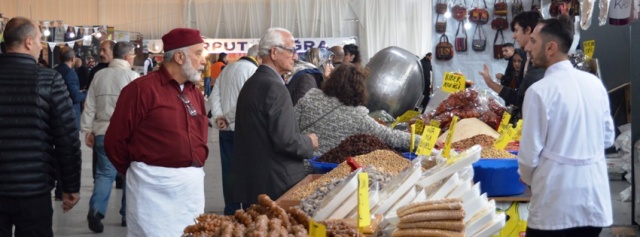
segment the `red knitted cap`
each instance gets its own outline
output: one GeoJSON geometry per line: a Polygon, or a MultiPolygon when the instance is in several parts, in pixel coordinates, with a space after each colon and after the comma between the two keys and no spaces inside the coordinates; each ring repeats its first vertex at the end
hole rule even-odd
{"type": "Polygon", "coordinates": [[[162,38],[164,51],[166,52],[172,50],[189,46],[201,43],[204,43],[199,30],[192,29],[186,28],[176,28],[165,34],[162,38]]]}

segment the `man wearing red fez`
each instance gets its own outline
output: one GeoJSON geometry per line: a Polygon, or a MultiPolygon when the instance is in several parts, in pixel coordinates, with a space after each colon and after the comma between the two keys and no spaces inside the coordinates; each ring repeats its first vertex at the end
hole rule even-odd
{"type": "Polygon", "coordinates": [[[280,75],[293,71],[294,62],[297,58],[296,47],[294,39],[288,30],[281,28],[270,28],[260,40],[258,54],[262,59],[262,63],[251,77],[243,85],[238,97],[236,108],[234,139],[230,174],[232,182],[231,198],[233,202],[247,204],[242,208],[246,208],[251,204],[257,203],[258,194],[267,194],[274,200],[278,198],[299,181],[306,176],[303,161],[312,157],[314,149],[318,148],[318,139],[315,134],[301,134],[290,95],[280,75]]]}
{"type": "Polygon", "coordinates": [[[205,62],[203,41],[198,30],[182,28],[176,28],[162,37],[164,45],[164,58],[160,69],[136,80],[125,86],[119,97],[105,136],[105,149],[109,159],[126,180],[126,191],[128,236],[152,236],[157,237],[182,235],[184,228],[193,223],[193,219],[204,212],[204,175],[203,166],[208,154],[207,141],[208,120],[205,109],[204,98],[195,85],[201,77],[205,62]]]}

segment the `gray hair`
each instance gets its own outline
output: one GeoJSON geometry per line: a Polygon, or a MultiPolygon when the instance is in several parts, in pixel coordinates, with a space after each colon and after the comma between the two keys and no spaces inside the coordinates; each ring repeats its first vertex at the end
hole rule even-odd
{"type": "Polygon", "coordinates": [[[23,44],[28,37],[36,37],[38,29],[30,19],[22,17],[14,17],[6,24],[4,34],[4,38],[7,49],[13,49],[17,48],[22,44],[23,44]]]}
{"type": "Polygon", "coordinates": [[[247,56],[254,57],[255,59],[258,55],[259,45],[257,44],[255,45],[254,45],[247,50],[247,56]]]}
{"type": "Polygon", "coordinates": [[[283,33],[287,33],[291,35],[291,34],[288,30],[283,28],[274,27],[268,29],[264,36],[260,39],[258,55],[262,57],[265,57],[269,55],[272,48],[279,45],[283,46],[284,42],[283,33]]]}
{"type": "Polygon", "coordinates": [[[175,53],[180,52],[181,52],[187,56],[188,54],[188,46],[186,47],[179,48],[164,52],[163,58],[163,62],[173,62],[175,53]]]}
{"type": "Polygon", "coordinates": [[[59,59],[61,63],[65,63],[75,59],[75,53],[73,49],[69,47],[64,47],[60,49],[59,59]]]}
{"type": "Polygon", "coordinates": [[[134,43],[121,41],[116,43],[113,49],[113,54],[114,58],[121,59],[125,59],[125,57],[133,51],[135,46],[134,47],[134,43]]]}

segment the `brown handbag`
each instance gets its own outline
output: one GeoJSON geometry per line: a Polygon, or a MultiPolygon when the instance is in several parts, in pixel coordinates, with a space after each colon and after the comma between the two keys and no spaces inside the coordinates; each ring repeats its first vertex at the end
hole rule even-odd
{"type": "MultiPolygon", "coordinates": [[[[489,16],[489,12],[485,9],[487,9],[486,1],[482,0],[484,4],[484,8],[475,7],[474,9],[469,12],[469,21],[473,22],[480,25],[484,25],[484,24],[488,23],[489,16]]],[[[471,8],[475,2],[475,0],[471,3],[471,8]]]]}
{"type": "Polygon", "coordinates": [[[436,46],[436,59],[441,60],[447,61],[453,58],[454,55],[453,48],[452,44],[450,43],[446,34],[444,34],[440,37],[440,41],[436,46]]]}
{"type": "Polygon", "coordinates": [[[507,19],[502,17],[498,17],[493,20],[492,21],[491,25],[493,30],[505,30],[509,28],[509,24],[507,19]]]}
{"type": "Polygon", "coordinates": [[[540,12],[541,6],[541,0],[533,0],[532,1],[531,11],[535,11],[540,12]],[[537,1],[537,3],[535,2],[537,1]]]}
{"type": "Polygon", "coordinates": [[[496,1],[494,5],[494,15],[499,16],[507,16],[508,12],[508,4],[507,6],[506,0],[496,0],[496,1]]]}
{"type": "Polygon", "coordinates": [[[484,30],[481,25],[476,25],[472,39],[472,49],[477,52],[481,52],[485,51],[486,47],[486,36],[484,32],[484,30]],[[478,38],[475,37],[478,36],[478,38]]]}
{"type": "Polygon", "coordinates": [[[446,32],[446,28],[447,24],[446,18],[445,17],[444,21],[440,22],[439,19],[441,15],[439,13],[436,18],[435,29],[437,33],[444,33],[446,32]]]}
{"type": "Polygon", "coordinates": [[[501,59],[504,57],[502,51],[503,45],[505,41],[504,36],[502,30],[498,30],[494,39],[493,51],[493,55],[495,59],[501,59]],[[502,42],[498,44],[497,39],[498,41],[498,36],[499,34],[502,38],[502,42]]]}
{"type": "Polygon", "coordinates": [[[513,2],[511,6],[512,16],[513,17],[514,17],[520,13],[524,11],[523,4],[522,5],[522,0],[513,0],[513,2]]]}
{"type": "Polygon", "coordinates": [[[445,14],[447,11],[448,6],[447,1],[448,0],[438,0],[436,4],[436,13],[439,14],[445,14]]]}
{"type": "Polygon", "coordinates": [[[556,17],[564,12],[566,7],[565,2],[562,0],[552,0],[552,1],[549,8],[549,14],[553,17],[555,18],[556,17]]]}
{"type": "Polygon", "coordinates": [[[455,48],[456,52],[466,52],[468,47],[467,45],[467,41],[468,37],[466,30],[463,25],[463,21],[459,21],[455,37],[455,48]],[[464,35],[463,37],[460,33],[462,27],[462,32],[464,35]]]}
{"type": "Polygon", "coordinates": [[[459,4],[457,4],[452,8],[453,12],[453,15],[454,19],[461,21],[463,21],[466,19],[467,13],[467,9],[465,4],[464,1],[459,4]]]}

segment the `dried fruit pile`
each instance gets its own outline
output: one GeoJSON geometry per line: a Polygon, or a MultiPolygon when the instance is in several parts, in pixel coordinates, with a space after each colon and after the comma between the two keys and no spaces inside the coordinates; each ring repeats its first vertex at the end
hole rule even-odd
{"type": "Polygon", "coordinates": [[[375,136],[371,135],[363,134],[357,134],[348,137],[339,144],[338,146],[331,149],[316,160],[319,162],[332,163],[336,163],[336,164],[344,162],[347,158],[359,155],[366,154],[376,150],[393,150],[393,148],[386,144],[375,136]]]}

